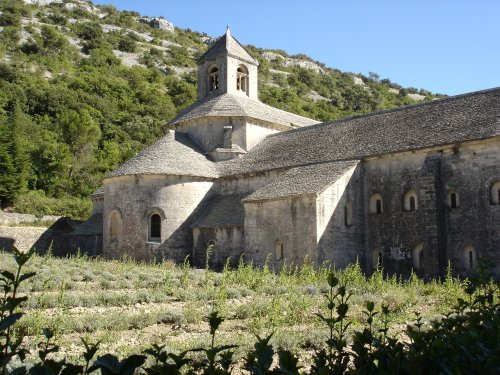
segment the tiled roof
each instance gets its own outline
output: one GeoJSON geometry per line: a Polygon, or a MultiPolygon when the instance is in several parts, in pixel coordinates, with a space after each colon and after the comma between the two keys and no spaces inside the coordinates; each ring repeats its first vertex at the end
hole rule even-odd
{"type": "Polygon", "coordinates": [[[223,175],[231,175],[343,160],[360,160],[367,157],[419,149],[487,138],[500,135],[500,88],[496,88],[420,104],[346,119],[338,120],[270,135],[239,159],[220,163],[220,170],[223,175]]]}
{"type": "Polygon", "coordinates": [[[143,151],[120,166],[106,177],[112,177],[126,175],[151,174],[159,174],[185,176],[213,177],[219,177],[214,163],[207,159],[202,152],[189,138],[186,134],[175,132],[170,132],[143,151]]]}
{"type": "Polygon", "coordinates": [[[350,169],[356,166],[360,161],[356,160],[351,161],[344,161],[311,165],[292,168],[282,175],[267,185],[259,189],[247,197],[243,199],[243,202],[269,200],[311,194],[320,194],[324,189],[337,180],[346,172],[350,169]]]}
{"type": "Polygon", "coordinates": [[[104,186],[101,186],[93,192],[91,196],[94,197],[95,197],[99,196],[104,195],[104,186]]]}
{"type": "Polygon", "coordinates": [[[244,209],[241,201],[244,196],[238,195],[230,195],[226,196],[216,196],[211,198],[203,212],[198,219],[196,219],[192,227],[202,228],[205,227],[210,227],[243,226],[244,222],[244,209]]]}
{"type": "Polygon", "coordinates": [[[242,95],[224,93],[216,96],[210,96],[200,101],[198,101],[183,111],[168,123],[171,125],[178,124],[190,120],[206,117],[248,117],[273,123],[283,125],[294,127],[300,127],[314,124],[318,124],[318,121],[281,110],[270,106],[242,95]]]}
{"type": "Polygon", "coordinates": [[[234,57],[238,58],[244,61],[258,66],[258,63],[244,48],[230,33],[228,28],[226,33],[217,40],[198,60],[198,64],[202,63],[207,60],[223,55],[227,54],[234,57]]]}

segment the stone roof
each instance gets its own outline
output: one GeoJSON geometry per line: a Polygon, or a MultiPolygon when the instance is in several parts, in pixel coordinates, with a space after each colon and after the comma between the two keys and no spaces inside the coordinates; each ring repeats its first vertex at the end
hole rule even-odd
{"type": "Polygon", "coordinates": [[[106,178],[127,175],[150,174],[159,174],[185,176],[194,176],[216,178],[218,174],[214,163],[207,159],[202,152],[189,138],[186,134],[171,131],[152,145],[124,163],[106,177],[106,178]]]}
{"type": "Polygon", "coordinates": [[[356,166],[360,160],[352,160],[350,161],[343,161],[311,165],[292,168],[276,179],[267,185],[259,189],[247,197],[243,199],[243,202],[270,200],[313,194],[318,194],[345,174],[350,169],[356,166]]]}
{"type": "Polygon", "coordinates": [[[248,98],[247,96],[226,93],[216,96],[210,96],[202,100],[198,101],[183,111],[167,124],[172,125],[204,117],[248,117],[272,123],[283,125],[294,128],[316,124],[318,124],[318,121],[291,113],[269,106],[259,101],[248,98]]]}
{"type": "Polygon", "coordinates": [[[104,195],[104,186],[101,186],[93,192],[91,196],[94,197],[98,197],[104,195]]]}
{"type": "Polygon", "coordinates": [[[81,224],[77,226],[71,234],[72,236],[75,235],[103,235],[103,213],[95,213],[91,217],[81,224]]]}
{"type": "Polygon", "coordinates": [[[228,28],[225,34],[218,39],[198,60],[198,64],[200,64],[207,60],[217,57],[221,55],[228,55],[242,60],[249,63],[257,66],[259,65],[258,61],[251,56],[244,48],[231,34],[228,28]]]}
{"type": "Polygon", "coordinates": [[[223,175],[232,175],[311,164],[345,160],[360,160],[367,157],[414,150],[475,140],[488,138],[500,135],[500,87],[405,107],[320,124],[270,135],[258,144],[241,158],[221,163],[220,170],[223,175]]]}
{"type": "Polygon", "coordinates": [[[196,219],[192,227],[200,228],[209,227],[207,228],[234,226],[243,226],[244,222],[244,209],[241,201],[244,196],[238,195],[229,195],[227,196],[216,196],[211,198],[203,212],[198,219],[196,219]]]}

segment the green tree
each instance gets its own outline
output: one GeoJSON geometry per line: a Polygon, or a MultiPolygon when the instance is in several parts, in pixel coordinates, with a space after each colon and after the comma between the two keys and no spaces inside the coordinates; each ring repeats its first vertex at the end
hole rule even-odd
{"type": "Polygon", "coordinates": [[[22,131],[22,114],[15,102],[10,109],[7,116],[0,120],[0,170],[2,170],[0,177],[0,198],[3,205],[8,204],[12,204],[17,196],[26,188],[26,184],[28,171],[28,159],[26,150],[23,146],[21,137],[22,131]]]}

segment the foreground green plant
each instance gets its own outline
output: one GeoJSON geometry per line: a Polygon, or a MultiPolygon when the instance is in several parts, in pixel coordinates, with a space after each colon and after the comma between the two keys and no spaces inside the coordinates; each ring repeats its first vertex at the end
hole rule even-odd
{"type": "MultiPolygon", "coordinates": [[[[98,373],[105,374],[178,374],[183,373],[230,374],[238,365],[252,374],[295,374],[299,373],[322,374],[413,374],[498,373],[500,369],[499,343],[500,321],[499,289],[491,280],[486,268],[479,270],[477,278],[453,284],[453,288],[462,287],[456,303],[442,319],[428,322],[418,313],[413,324],[408,324],[400,338],[391,331],[397,312],[388,305],[365,300],[361,323],[349,313],[356,295],[350,290],[352,282],[358,288],[361,278],[356,266],[344,273],[332,272],[324,273],[328,287],[323,289],[326,301],[326,313],[316,315],[326,328],[326,342],[314,353],[312,365],[306,370],[302,366],[296,353],[273,345],[273,334],[263,337],[258,336],[252,350],[245,355],[242,363],[234,360],[234,350],[239,346],[232,344],[217,345],[216,336],[224,320],[216,309],[207,318],[211,340],[208,346],[185,350],[177,354],[165,345],[155,344],[141,354],[124,355],[121,360],[115,354],[102,353],[94,360],[99,350],[99,343],[92,344],[82,339],[84,347],[83,358],[71,361],[62,354],[67,352],[56,343],[54,330],[45,329],[36,354],[30,353],[23,344],[23,329],[17,329],[23,312],[20,308],[29,296],[17,294],[23,285],[35,272],[22,272],[32,254],[23,254],[14,249],[15,272],[0,271],[0,281],[5,293],[0,300],[0,347],[1,373],[62,374],[66,375],[98,373]],[[353,328],[352,322],[360,323],[362,328],[353,328]],[[36,361],[25,362],[28,356],[36,361]]],[[[242,269],[234,271],[226,269],[223,275],[214,274],[213,283],[218,282],[218,288],[225,291],[232,277],[240,278],[256,289],[262,287],[251,278],[258,276],[281,286],[280,293],[285,293],[299,283],[300,275],[306,274],[309,281],[315,277],[311,271],[288,267],[277,274],[244,265],[242,269]]],[[[185,275],[185,280],[179,280],[179,285],[188,285],[187,266],[180,273],[185,275]]],[[[212,281],[200,283],[213,289],[212,281]]],[[[55,258],[47,258],[44,262],[58,262],[55,258]]],[[[158,270],[158,275],[164,278],[164,270],[158,270]]],[[[260,329],[270,330],[265,322],[260,329]]],[[[392,284],[399,285],[399,281],[391,280],[392,284]]],[[[379,280],[380,286],[384,287],[384,280],[379,280]]],[[[275,291],[273,301],[279,296],[275,291]]],[[[413,285],[424,286],[412,281],[413,285]]],[[[59,290],[66,292],[64,287],[59,290]]]]}

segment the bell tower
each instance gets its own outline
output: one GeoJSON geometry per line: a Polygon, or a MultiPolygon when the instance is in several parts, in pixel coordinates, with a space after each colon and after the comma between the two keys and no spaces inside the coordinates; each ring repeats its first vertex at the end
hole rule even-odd
{"type": "Polygon", "coordinates": [[[198,100],[223,94],[230,94],[246,96],[251,99],[258,100],[257,81],[258,67],[258,63],[231,34],[229,26],[227,26],[226,33],[215,42],[198,60],[198,100]]]}

